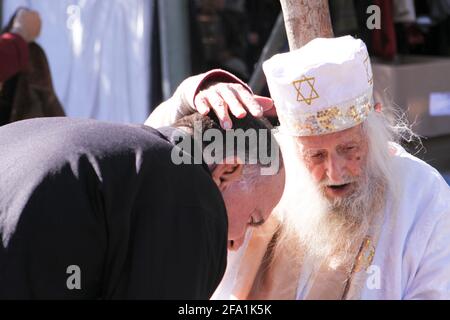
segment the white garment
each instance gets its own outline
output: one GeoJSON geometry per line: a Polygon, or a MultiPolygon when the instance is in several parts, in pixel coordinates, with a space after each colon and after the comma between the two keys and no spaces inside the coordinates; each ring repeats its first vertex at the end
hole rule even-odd
{"type": "Polygon", "coordinates": [[[245,240],[241,247],[239,251],[228,251],[227,263],[227,267],[226,272],[222,280],[220,285],[220,289],[217,289],[211,298],[211,300],[224,300],[235,299],[232,297],[232,293],[236,279],[239,269],[241,259],[242,259],[251,237],[251,232],[250,228],[246,235],[245,240]]]}
{"type": "Polygon", "coordinates": [[[369,289],[367,285],[363,287],[361,299],[450,299],[450,188],[439,173],[433,168],[424,162],[409,154],[398,146],[398,154],[394,159],[394,171],[397,175],[400,190],[398,211],[385,213],[385,219],[372,265],[379,267],[381,284],[379,289],[369,289]]]}
{"type": "Polygon", "coordinates": [[[143,123],[150,112],[149,105],[149,80],[150,48],[153,2],[148,0],[3,0],[3,18],[8,19],[20,5],[39,11],[43,22],[42,32],[37,42],[45,49],[49,62],[56,92],[68,116],[83,118],[93,118],[106,121],[143,123]]]}
{"type": "MultiPolygon", "coordinates": [[[[392,210],[394,203],[388,201],[375,255],[368,277],[360,291],[362,299],[450,299],[450,188],[439,173],[429,165],[406,152],[402,147],[395,145],[397,151],[393,160],[394,172],[397,176],[400,191],[398,199],[397,210],[392,210]]],[[[213,297],[224,299],[230,297],[232,285],[229,283],[221,283],[213,297]]],[[[242,252],[229,252],[230,264],[226,270],[235,270],[240,263],[239,258],[242,252]]],[[[230,277],[223,277],[225,282],[230,277]]],[[[305,298],[300,295],[300,299],[305,298]]]]}

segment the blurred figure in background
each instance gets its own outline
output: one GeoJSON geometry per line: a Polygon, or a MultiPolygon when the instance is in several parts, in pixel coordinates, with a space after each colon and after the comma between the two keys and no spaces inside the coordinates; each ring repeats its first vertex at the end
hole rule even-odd
{"type": "Polygon", "coordinates": [[[54,91],[49,65],[44,51],[39,45],[33,42],[40,34],[42,24],[39,13],[21,7],[11,19],[1,37],[0,79],[3,83],[0,94],[0,126],[16,121],[39,117],[65,116],[64,111],[54,91]]]}
{"type": "Polygon", "coordinates": [[[19,9],[11,24],[10,32],[2,34],[0,40],[0,81],[2,83],[19,72],[26,70],[28,63],[28,55],[29,55],[27,43],[31,42],[39,36],[41,29],[41,21],[38,13],[37,12],[25,9],[19,9]]]}

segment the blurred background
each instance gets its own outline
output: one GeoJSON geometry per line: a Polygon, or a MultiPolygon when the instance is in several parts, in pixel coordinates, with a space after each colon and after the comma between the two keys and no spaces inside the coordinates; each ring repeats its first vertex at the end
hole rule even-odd
{"type": "MultiPolygon", "coordinates": [[[[188,76],[216,68],[228,70],[248,82],[256,93],[269,95],[261,69],[261,62],[276,53],[287,51],[288,47],[279,0],[37,0],[0,0],[0,19],[4,27],[19,6],[27,7],[39,11],[43,24],[42,32],[37,41],[43,48],[48,58],[55,91],[67,116],[119,122],[143,123],[154,107],[171,95],[180,82],[188,76]]],[[[392,104],[405,112],[415,131],[423,137],[423,146],[409,145],[410,151],[433,165],[450,181],[450,0],[329,0],[330,12],[336,37],[349,34],[365,40],[372,57],[376,100],[388,104],[392,104]],[[367,9],[374,5],[379,8],[381,29],[371,29],[368,23],[373,12],[367,9]]]]}

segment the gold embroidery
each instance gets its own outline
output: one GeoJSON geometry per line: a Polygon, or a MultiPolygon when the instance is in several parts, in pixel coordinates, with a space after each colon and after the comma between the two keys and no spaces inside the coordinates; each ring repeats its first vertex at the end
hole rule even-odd
{"type": "Polygon", "coordinates": [[[318,121],[322,128],[326,131],[334,131],[335,129],[334,121],[339,117],[341,117],[341,112],[338,107],[333,107],[322,111],[318,111],[317,113],[317,117],[318,121]]]}
{"type": "Polygon", "coordinates": [[[320,135],[335,132],[353,127],[359,124],[365,120],[373,108],[371,98],[372,90],[360,95],[360,96],[322,110],[313,112],[314,106],[310,112],[304,112],[307,110],[299,110],[302,112],[292,113],[286,113],[280,112],[279,117],[281,125],[281,130],[295,136],[301,136],[320,135]]]}
{"type": "Polygon", "coordinates": [[[361,247],[361,250],[357,258],[355,263],[354,272],[359,272],[363,270],[367,270],[368,267],[372,264],[375,253],[375,249],[372,243],[372,241],[370,237],[366,237],[361,247]]]}
{"type": "Polygon", "coordinates": [[[361,122],[361,118],[359,113],[357,111],[355,107],[356,106],[351,106],[348,110],[346,116],[350,118],[354,121],[357,122],[361,122]]]}
{"type": "Polygon", "coordinates": [[[286,115],[280,113],[279,118],[281,125],[291,133],[290,134],[303,136],[316,135],[331,133],[358,125],[365,120],[371,111],[372,107],[370,102],[358,102],[345,108],[345,105],[335,106],[320,111],[298,115],[286,115]]]}
{"type": "Polygon", "coordinates": [[[297,101],[300,102],[304,102],[308,105],[311,105],[313,100],[320,98],[314,86],[315,84],[315,78],[313,77],[306,78],[308,77],[303,76],[301,80],[294,81],[293,84],[297,92],[297,101]],[[307,98],[302,92],[302,86],[303,84],[307,84],[311,90],[307,98]]]}

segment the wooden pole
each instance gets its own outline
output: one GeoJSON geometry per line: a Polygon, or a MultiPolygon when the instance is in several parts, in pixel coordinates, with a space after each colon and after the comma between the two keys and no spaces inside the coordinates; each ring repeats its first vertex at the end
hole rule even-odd
{"type": "Polygon", "coordinates": [[[293,50],[300,48],[310,41],[318,37],[334,37],[329,10],[328,0],[280,0],[283,12],[287,35],[289,43],[290,49],[293,50]]]}

